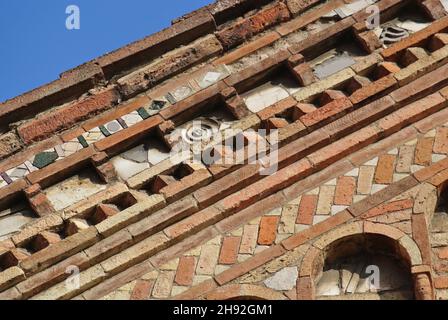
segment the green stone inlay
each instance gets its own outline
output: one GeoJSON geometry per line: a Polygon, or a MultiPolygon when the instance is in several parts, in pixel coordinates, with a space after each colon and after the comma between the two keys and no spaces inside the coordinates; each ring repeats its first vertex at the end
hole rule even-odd
{"type": "Polygon", "coordinates": [[[79,142],[82,146],[83,148],[87,148],[89,146],[86,140],[83,136],[80,136],[77,138],[79,142]]]}
{"type": "Polygon", "coordinates": [[[99,128],[102,133],[105,137],[109,137],[111,134],[107,129],[105,126],[100,126],[99,128]]]}
{"type": "Polygon", "coordinates": [[[138,113],[142,118],[142,119],[146,119],[150,117],[150,116],[147,111],[143,108],[139,108],[137,111],[138,113]]]}
{"type": "Polygon", "coordinates": [[[44,152],[37,154],[34,159],[33,164],[36,168],[41,169],[56,161],[58,158],[58,154],[55,152],[44,152]]]}

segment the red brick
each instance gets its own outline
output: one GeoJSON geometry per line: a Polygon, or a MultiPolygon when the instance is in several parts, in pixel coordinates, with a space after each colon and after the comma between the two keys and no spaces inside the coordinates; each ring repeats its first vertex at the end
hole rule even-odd
{"type": "Polygon", "coordinates": [[[111,78],[114,75],[125,70],[134,68],[144,63],[146,63],[182,45],[189,44],[194,40],[202,36],[210,33],[214,31],[215,25],[212,16],[207,12],[201,12],[200,14],[196,14],[191,17],[173,25],[159,32],[110,53],[99,58],[95,61],[101,66],[107,78],[111,78]]]}
{"type": "Polygon", "coordinates": [[[422,169],[414,173],[415,178],[420,182],[426,181],[426,180],[431,178],[432,177],[448,168],[448,158],[446,158],[428,167],[422,169]]]}
{"type": "Polygon", "coordinates": [[[65,72],[59,79],[19,96],[4,102],[0,104],[0,116],[1,130],[6,129],[8,124],[28,117],[31,118],[37,114],[46,110],[51,107],[62,104],[69,96],[74,97],[78,97],[94,87],[104,77],[100,67],[93,63],[89,62],[69,71],[65,72]]]}
{"type": "Polygon", "coordinates": [[[258,244],[261,245],[272,245],[276,239],[278,223],[279,223],[279,216],[264,216],[266,217],[262,217],[260,224],[258,239],[258,244]]]}
{"type": "Polygon", "coordinates": [[[437,20],[442,18],[447,15],[447,13],[440,1],[441,0],[425,0],[427,1],[419,2],[419,3],[427,15],[430,16],[433,20],[437,20]]]}
{"type": "Polygon", "coordinates": [[[367,219],[381,215],[393,212],[400,211],[407,209],[409,209],[413,207],[413,200],[411,199],[407,199],[405,200],[401,200],[381,205],[372,209],[368,211],[362,215],[361,216],[362,219],[367,219]]]}
{"type": "Polygon", "coordinates": [[[446,154],[448,153],[448,128],[444,127],[439,127],[441,128],[437,128],[436,133],[433,150],[435,153],[446,154]]]}
{"type": "Polygon", "coordinates": [[[131,295],[131,300],[148,300],[151,294],[152,289],[154,285],[154,280],[146,281],[148,280],[137,280],[131,295]]]}
{"type": "MultiPolygon", "coordinates": [[[[289,22],[284,23],[279,26],[276,30],[283,36],[284,36],[297,30],[319,19],[324,15],[328,13],[332,10],[344,4],[344,0],[333,0],[335,1],[328,2],[324,4],[320,7],[313,10],[307,11],[301,14],[294,19],[289,22]]],[[[299,0],[288,0],[288,6],[293,14],[297,14],[294,8],[298,8],[298,13],[306,2],[299,0]]]]}
{"type": "Polygon", "coordinates": [[[218,263],[221,264],[227,265],[228,264],[234,264],[237,260],[239,248],[241,240],[241,237],[225,237],[223,241],[219,258],[218,263]]]}
{"type": "Polygon", "coordinates": [[[377,167],[375,173],[374,181],[378,184],[391,184],[393,181],[393,176],[395,164],[396,156],[387,154],[388,155],[383,155],[379,157],[379,159],[377,167]]]}
{"type": "MultiPolygon", "coordinates": [[[[434,71],[420,77],[416,80],[394,91],[390,95],[397,103],[403,104],[425,96],[432,92],[436,88],[446,83],[446,75],[448,72],[448,65],[444,65],[434,71]]],[[[401,44],[404,41],[400,41],[401,44]]]]}
{"type": "Polygon", "coordinates": [[[448,260],[448,247],[444,247],[446,248],[439,249],[438,253],[438,257],[441,259],[448,260]]]}
{"type": "Polygon", "coordinates": [[[413,34],[407,38],[385,49],[381,53],[385,59],[390,60],[394,59],[397,55],[409,47],[413,47],[418,46],[424,42],[428,38],[432,35],[441,31],[448,27],[448,19],[446,17],[436,21],[426,28],[417,32],[413,34]]]}
{"type": "Polygon", "coordinates": [[[306,1],[300,0],[287,0],[286,2],[288,6],[288,7],[293,14],[295,16],[305,11],[311,7],[319,3],[319,0],[304,0],[306,1]]]}
{"type": "Polygon", "coordinates": [[[352,203],[356,188],[356,179],[353,177],[348,177],[344,176],[339,178],[338,179],[335,192],[334,203],[336,205],[351,205],[352,203]]]}
{"type": "Polygon", "coordinates": [[[236,49],[220,58],[212,62],[216,66],[223,64],[230,64],[238,60],[243,57],[248,55],[256,51],[261,48],[265,47],[271,44],[280,38],[279,34],[275,32],[271,32],[241,47],[236,49]]]}
{"type": "Polygon", "coordinates": [[[445,184],[448,179],[448,170],[444,170],[440,172],[439,172],[430,178],[429,177],[428,182],[437,187],[439,187],[445,184]]]}
{"type": "Polygon", "coordinates": [[[83,120],[94,114],[105,110],[113,106],[119,100],[119,96],[114,86],[88,98],[72,103],[69,105],[42,116],[23,125],[18,128],[18,133],[25,143],[28,144],[34,141],[42,140],[60,131],[68,129],[78,122],[83,120]]]}
{"type": "Polygon", "coordinates": [[[418,165],[427,166],[431,165],[432,157],[431,159],[433,146],[434,139],[432,138],[423,138],[418,140],[416,148],[415,153],[414,163],[418,165]]]}
{"type": "Polygon", "coordinates": [[[258,12],[254,15],[236,23],[233,25],[221,31],[217,32],[217,36],[218,38],[226,49],[232,48],[242,43],[253,36],[279,23],[290,19],[290,14],[287,6],[283,3],[279,3],[274,6],[258,12]]]}
{"type": "Polygon", "coordinates": [[[308,86],[315,82],[317,79],[312,69],[308,63],[303,63],[293,68],[292,71],[301,86],[308,86]]]}
{"type": "Polygon", "coordinates": [[[354,204],[347,209],[352,213],[352,215],[356,217],[383,203],[404,192],[414,187],[419,183],[412,175],[408,177],[400,180],[392,184],[370,196],[354,204]]]}
{"type": "Polygon", "coordinates": [[[389,75],[384,77],[369,84],[356,91],[350,96],[350,100],[353,104],[357,104],[362,102],[374,96],[379,93],[393,88],[397,83],[397,82],[393,75],[389,75]]]}
{"type": "Polygon", "coordinates": [[[209,207],[199,212],[194,214],[183,220],[165,229],[165,233],[168,237],[173,238],[181,237],[184,238],[204,228],[209,225],[213,224],[222,219],[223,213],[219,210],[213,207],[209,207]]]}
{"type": "Polygon", "coordinates": [[[412,236],[421,251],[423,264],[431,265],[431,245],[429,239],[428,231],[428,227],[426,222],[426,218],[424,214],[412,214],[412,236]]]}
{"type": "Polygon", "coordinates": [[[341,98],[343,99],[338,99],[331,102],[313,112],[307,114],[301,117],[300,121],[308,127],[313,127],[316,125],[322,125],[324,124],[333,117],[336,116],[340,117],[346,113],[352,106],[350,100],[346,98],[341,98]]]}
{"type": "Polygon", "coordinates": [[[191,256],[184,256],[180,258],[179,263],[176,274],[175,280],[176,284],[177,284],[181,286],[191,286],[193,282],[193,279],[196,265],[196,261],[195,257],[191,256]]]}
{"type": "Polygon", "coordinates": [[[174,297],[174,299],[179,300],[193,300],[211,291],[217,287],[217,286],[216,282],[212,279],[205,281],[196,286],[195,286],[183,293],[174,297]]]}
{"type": "Polygon", "coordinates": [[[322,234],[344,223],[353,218],[347,210],[330,217],[322,222],[321,222],[310,227],[310,228],[298,233],[283,241],[282,244],[287,250],[292,250],[297,247],[322,234]]]}
{"type": "Polygon", "coordinates": [[[378,139],[379,131],[376,127],[370,126],[359,130],[359,131],[339,140],[324,148],[312,154],[308,157],[313,164],[315,168],[321,168],[325,167],[334,162],[341,159],[346,156],[372,143],[378,139]]]}
{"type": "Polygon", "coordinates": [[[215,279],[221,286],[241,276],[250,271],[255,269],[264,264],[282,255],[286,252],[284,248],[280,245],[276,245],[269,248],[241,263],[236,265],[216,276],[215,279]]]}
{"type": "Polygon", "coordinates": [[[183,178],[179,181],[170,184],[165,187],[158,192],[163,195],[168,203],[173,202],[185,196],[199,188],[203,186],[208,184],[211,180],[211,175],[207,169],[201,169],[196,171],[192,174],[183,178]]]}
{"type": "Polygon", "coordinates": [[[402,108],[387,116],[379,121],[379,127],[385,131],[385,134],[390,134],[391,132],[395,132],[402,128],[427,116],[437,111],[442,109],[446,104],[445,99],[438,93],[427,96],[422,99],[408,105],[402,108]]]}
{"type": "Polygon", "coordinates": [[[288,109],[293,107],[297,104],[296,100],[291,97],[282,100],[278,102],[273,105],[266,108],[261,111],[260,110],[257,114],[260,118],[263,121],[273,117],[281,113],[282,113],[288,109]]]}
{"type": "Polygon", "coordinates": [[[296,222],[297,224],[312,225],[313,223],[314,215],[317,208],[318,196],[314,195],[303,195],[301,198],[300,204],[298,210],[298,214],[296,222]]]}
{"type": "Polygon", "coordinates": [[[239,192],[228,197],[218,202],[217,206],[227,213],[231,213],[243,209],[256,202],[290,185],[296,181],[303,178],[309,174],[312,168],[308,160],[304,159],[282,169],[271,175],[243,189],[239,192]]]}
{"type": "Polygon", "coordinates": [[[39,251],[47,247],[60,241],[61,241],[61,236],[55,233],[46,231],[37,235],[33,240],[32,244],[34,251],[39,251]]]}
{"type": "Polygon", "coordinates": [[[437,289],[444,289],[448,288],[448,277],[446,276],[441,276],[434,278],[434,287],[437,289]]]}
{"type": "Polygon", "coordinates": [[[109,154],[117,153],[121,150],[132,145],[135,141],[140,139],[156,128],[164,120],[159,116],[154,116],[138,123],[131,127],[120,131],[111,136],[108,137],[95,143],[95,147],[100,151],[105,151],[109,154]]]}

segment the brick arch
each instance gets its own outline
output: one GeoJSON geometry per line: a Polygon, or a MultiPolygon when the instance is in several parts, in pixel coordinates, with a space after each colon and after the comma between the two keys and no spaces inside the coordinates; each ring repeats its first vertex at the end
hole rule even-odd
{"type": "Polygon", "coordinates": [[[412,273],[416,282],[414,287],[418,288],[422,286],[421,281],[424,282],[425,289],[425,294],[416,293],[418,299],[431,299],[433,290],[431,284],[431,294],[426,293],[428,289],[425,281],[428,280],[432,284],[430,272],[422,262],[422,255],[418,245],[413,239],[397,228],[388,225],[363,221],[359,221],[347,224],[328,232],[312,244],[306,253],[299,268],[299,277],[297,281],[297,299],[302,300],[315,300],[315,285],[314,280],[317,276],[319,271],[323,269],[325,261],[326,251],[332,244],[339,240],[353,236],[367,234],[372,234],[382,236],[392,241],[396,246],[401,257],[409,263],[410,268],[409,272],[412,273]],[[427,279],[421,279],[424,275],[427,279]]]}
{"type": "Polygon", "coordinates": [[[238,300],[236,299],[245,300],[285,300],[286,296],[281,293],[271,289],[264,287],[256,285],[242,284],[233,284],[220,287],[209,293],[203,299],[210,300],[238,300]]]}

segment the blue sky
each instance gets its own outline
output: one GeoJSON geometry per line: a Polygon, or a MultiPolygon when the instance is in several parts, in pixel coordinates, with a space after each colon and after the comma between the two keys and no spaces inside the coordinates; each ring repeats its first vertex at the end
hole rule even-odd
{"type": "Polygon", "coordinates": [[[58,78],[60,73],[98,56],[167,27],[171,24],[171,20],[214,1],[210,0],[128,0],[124,1],[114,0],[0,0],[0,102],[11,98],[58,78]],[[80,16],[81,26],[80,30],[66,30],[66,23],[67,16],[66,8],[70,5],[77,5],[80,10],[80,16]]]}

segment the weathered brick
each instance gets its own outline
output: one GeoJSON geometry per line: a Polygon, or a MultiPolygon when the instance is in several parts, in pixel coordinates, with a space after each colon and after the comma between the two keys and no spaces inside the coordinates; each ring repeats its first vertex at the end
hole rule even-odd
{"type": "Polygon", "coordinates": [[[446,154],[448,153],[448,128],[444,127],[438,127],[436,131],[436,135],[435,137],[433,150],[435,153],[446,154]]]}
{"type": "Polygon", "coordinates": [[[261,219],[259,232],[258,239],[258,244],[263,245],[271,245],[274,243],[277,233],[277,229],[279,221],[279,217],[277,216],[266,216],[261,219]]]}
{"type": "Polygon", "coordinates": [[[84,251],[87,256],[89,257],[90,263],[94,264],[99,262],[106,258],[118,253],[128,247],[132,242],[132,237],[127,230],[122,230],[108,237],[94,245],[84,251]]]}
{"type": "Polygon", "coordinates": [[[163,54],[180,46],[188,44],[201,36],[211,33],[215,28],[215,24],[211,15],[207,12],[201,12],[179,22],[163,30],[108,54],[96,59],[96,61],[104,71],[107,78],[111,78],[115,74],[131,69],[157,58],[163,54]]]}
{"type": "Polygon", "coordinates": [[[379,121],[379,127],[383,129],[387,133],[394,132],[433,113],[443,108],[446,104],[446,100],[438,93],[427,96],[422,99],[408,105],[402,108],[387,116],[379,121]]]}
{"type": "Polygon", "coordinates": [[[388,213],[400,211],[412,208],[414,203],[411,199],[404,199],[406,200],[401,200],[388,203],[381,205],[378,206],[369,210],[365,213],[361,215],[362,220],[363,219],[367,219],[371,218],[388,213]]]}
{"type": "Polygon", "coordinates": [[[427,166],[431,164],[432,158],[431,160],[433,145],[434,139],[432,138],[424,138],[418,140],[416,148],[415,153],[414,163],[418,165],[427,166]]]}
{"type": "Polygon", "coordinates": [[[279,3],[274,6],[268,8],[258,12],[254,15],[243,20],[237,22],[233,25],[221,31],[217,32],[217,36],[218,38],[226,49],[232,48],[242,43],[253,36],[279,23],[287,20],[291,17],[287,6],[283,3],[279,3]]]}
{"type": "Polygon", "coordinates": [[[344,223],[352,218],[349,212],[345,210],[342,212],[330,217],[322,222],[310,227],[310,228],[298,233],[283,241],[282,244],[287,250],[291,250],[326,232],[344,223]]]}
{"type": "Polygon", "coordinates": [[[153,286],[154,286],[154,280],[137,280],[131,295],[131,300],[148,300],[151,294],[153,286]]]}
{"type": "Polygon", "coordinates": [[[177,284],[181,286],[191,286],[193,282],[193,280],[196,264],[196,258],[192,256],[184,256],[180,258],[180,259],[176,274],[175,280],[176,284],[177,284]]]}
{"type": "Polygon", "coordinates": [[[285,250],[281,245],[276,245],[267,249],[247,260],[231,268],[216,276],[215,279],[221,286],[254,269],[284,254],[285,250]]]}
{"type": "Polygon", "coordinates": [[[345,113],[352,107],[350,100],[346,98],[341,98],[343,99],[338,99],[331,102],[313,112],[307,114],[301,117],[300,121],[308,127],[312,127],[316,125],[322,125],[335,116],[341,117],[345,113]]]}
{"type": "Polygon", "coordinates": [[[392,74],[384,77],[369,84],[356,91],[350,96],[350,100],[353,104],[357,104],[362,102],[368,99],[372,99],[375,95],[384,91],[388,91],[396,86],[397,82],[392,74]]]}
{"type": "Polygon", "coordinates": [[[234,264],[237,260],[239,248],[240,247],[241,237],[224,237],[219,258],[218,263],[226,265],[227,264],[234,264]]]}
{"type": "Polygon", "coordinates": [[[100,92],[90,97],[71,103],[52,112],[41,116],[24,124],[18,128],[18,132],[23,141],[27,144],[47,138],[60,131],[68,129],[78,122],[83,120],[94,114],[105,110],[113,106],[120,98],[115,87],[111,87],[100,92]]]}
{"type": "Polygon", "coordinates": [[[23,271],[23,270],[16,266],[9,268],[1,272],[0,273],[0,291],[2,291],[25,279],[25,275],[23,271]]]}
{"type": "Polygon", "coordinates": [[[376,169],[374,181],[378,184],[389,184],[393,182],[393,178],[394,168],[396,157],[393,155],[386,154],[388,155],[383,155],[379,157],[378,164],[376,169]]]}
{"type": "Polygon", "coordinates": [[[296,222],[298,224],[312,225],[314,216],[317,208],[318,196],[314,195],[303,195],[301,198],[300,204],[298,210],[298,214],[296,222]]]}
{"type": "Polygon", "coordinates": [[[20,149],[21,149],[22,145],[18,136],[13,132],[10,132],[0,135],[0,159],[10,156],[14,153],[20,149]]]}
{"type": "Polygon", "coordinates": [[[164,80],[181,72],[194,65],[202,62],[214,56],[222,51],[221,45],[215,36],[210,35],[191,44],[169,53],[167,55],[145,67],[136,71],[118,80],[120,91],[125,97],[131,97],[147,89],[164,80]]]}
{"type": "Polygon", "coordinates": [[[20,265],[27,274],[35,272],[46,268],[69,257],[74,254],[90,246],[98,240],[98,231],[93,227],[82,231],[59,242],[45,249],[34,254],[28,258],[22,261],[20,265]]]}
{"type": "Polygon", "coordinates": [[[319,3],[319,0],[304,0],[306,1],[300,0],[287,0],[286,2],[290,11],[291,11],[294,16],[295,16],[301,13],[311,7],[319,3]]]}
{"type": "Polygon", "coordinates": [[[356,181],[354,177],[349,177],[343,176],[345,177],[340,177],[337,182],[335,194],[334,199],[334,204],[337,205],[351,205],[356,188],[356,181]]]}
{"type": "Polygon", "coordinates": [[[252,254],[254,251],[257,244],[259,226],[257,225],[245,225],[243,230],[243,234],[239,251],[242,254],[252,254]]]}

